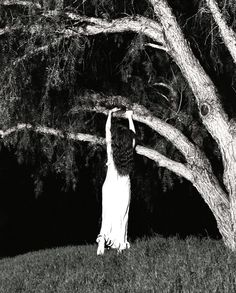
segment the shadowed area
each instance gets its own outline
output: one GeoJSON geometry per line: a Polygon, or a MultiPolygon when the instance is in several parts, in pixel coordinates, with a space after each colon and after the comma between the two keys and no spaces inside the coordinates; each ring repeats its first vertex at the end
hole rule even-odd
{"type": "MultiPolygon", "coordinates": [[[[0,198],[0,231],[1,235],[0,256],[16,255],[24,252],[46,248],[71,244],[77,244],[94,243],[101,224],[101,186],[95,181],[89,166],[82,168],[79,177],[78,185],[75,191],[70,190],[62,191],[63,181],[55,176],[49,176],[44,180],[43,191],[39,196],[35,198],[33,180],[31,175],[32,165],[28,169],[26,165],[19,165],[14,155],[3,148],[0,154],[1,165],[0,176],[2,190],[0,198]]],[[[183,238],[189,235],[219,237],[214,217],[198,193],[185,181],[176,185],[173,190],[162,192],[160,184],[155,178],[156,174],[151,168],[151,162],[144,163],[140,158],[136,158],[136,167],[132,177],[132,191],[130,211],[128,236],[131,241],[143,236],[152,236],[155,232],[164,236],[177,235],[183,238]]]]}

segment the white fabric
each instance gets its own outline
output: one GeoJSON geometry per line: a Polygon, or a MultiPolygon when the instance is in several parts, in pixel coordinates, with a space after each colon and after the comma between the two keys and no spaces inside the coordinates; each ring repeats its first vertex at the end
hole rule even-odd
{"type": "Polygon", "coordinates": [[[102,223],[100,233],[98,236],[97,241],[99,243],[98,250],[98,254],[104,254],[104,244],[108,245],[109,247],[121,250],[129,248],[129,244],[127,240],[128,217],[130,201],[130,179],[129,175],[124,176],[120,176],[117,171],[114,164],[112,156],[109,156],[107,165],[108,165],[107,173],[105,181],[103,185],[102,192],[102,223]]]}

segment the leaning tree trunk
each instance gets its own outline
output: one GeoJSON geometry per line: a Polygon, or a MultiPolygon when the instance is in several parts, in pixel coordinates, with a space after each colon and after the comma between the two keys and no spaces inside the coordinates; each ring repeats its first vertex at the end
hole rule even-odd
{"type": "MultiPolygon", "coordinates": [[[[236,231],[236,186],[235,182],[236,174],[236,127],[235,123],[231,120],[230,127],[230,132],[232,136],[230,143],[228,146],[229,152],[229,161],[226,162],[228,163],[225,167],[224,180],[226,184],[227,188],[229,192],[232,218],[233,230],[236,231]]],[[[219,8],[215,0],[206,0],[206,3],[211,12],[214,19],[218,27],[221,37],[231,56],[236,65],[236,34],[231,27],[227,25],[226,21],[221,13],[219,8]]],[[[235,237],[236,239],[236,234],[235,237]]]]}
{"type": "MultiPolygon", "coordinates": [[[[168,51],[180,69],[187,81],[196,99],[200,115],[203,123],[209,132],[216,141],[221,152],[224,169],[224,183],[228,193],[229,210],[230,216],[226,219],[219,211],[218,207],[223,204],[221,201],[211,205],[205,198],[209,198],[205,196],[203,197],[211,209],[216,218],[219,230],[223,237],[225,244],[233,250],[236,250],[236,162],[236,141],[235,136],[232,130],[236,129],[224,111],[220,102],[219,96],[213,83],[193,54],[170,8],[165,0],[150,0],[153,4],[155,12],[163,28],[163,32],[166,38],[166,43],[168,51]],[[225,226],[227,226],[226,230],[231,232],[225,234],[225,226]]],[[[205,185],[204,178],[197,178],[200,185],[205,185]]],[[[214,192],[208,191],[209,196],[212,202],[214,192]]],[[[225,205],[223,209],[227,207],[225,205]]]]}

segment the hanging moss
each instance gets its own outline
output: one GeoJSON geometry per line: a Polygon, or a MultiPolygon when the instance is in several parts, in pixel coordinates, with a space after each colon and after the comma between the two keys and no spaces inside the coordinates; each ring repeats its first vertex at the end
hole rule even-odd
{"type": "MultiPolygon", "coordinates": [[[[86,93],[97,92],[106,95],[118,94],[126,96],[130,102],[140,103],[149,109],[154,115],[176,127],[202,148],[207,135],[201,127],[192,93],[177,67],[166,53],[146,45],[150,40],[141,35],[130,32],[107,35],[64,37],[61,31],[68,28],[72,29],[84,24],[67,18],[65,12],[72,12],[84,16],[100,17],[108,21],[120,17],[141,15],[156,19],[149,1],[89,0],[65,0],[64,10],[59,13],[49,14],[49,10],[55,7],[55,1],[40,1],[42,9],[34,7],[29,8],[13,5],[5,7],[0,4],[0,28],[14,28],[0,37],[0,129],[6,129],[20,123],[28,123],[47,126],[65,131],[90,133],[104,136],[105,116],[98,114],[81,111],[73,116],[70,111],[77,106],[87,106],[86,93]],[[197,134],[201,131],[201,140],[197,134]]],[[[34,177],[37,195],[42,190],[44,178],[52,173],[63,178],[66,186],[75,186],[77,181],[80,168],[93,165],[96,171],[95,161],[100,167],[100,174],[105,170],[105,151],[103,147],[90,146],[86,144],[70,142],[65,139],[41,135],[28,131],[23,131],[11,135],[4,140],[5,145],[15,150],[20,162],[32,162],[35,167],[34,177]]],[[[177,16],[191,45],[203,66],[208,70],[210,62],[216,67],[215,79],[219,78],[218,74],[227,71],[230,76],[229,84],[234,73],[233,66],[230,67],[224,56],[225,49],[219,47],[219,38],[215,30],[210,31],[207,13],[201,10],[194,16],[183,12],[181,1],[170,1],[178,11],[177,16]]],[[[146,127],[137,123],[138,141],[157,150],[175,160],[179,161],[183,160],[180,153],[167,141],[146,127]]],[[[170,171],[158,171],[165,189],[172,187],[177,179],[170,171]]],[[[234,8],[232,1],[226,1],[225,9],[231,17],[234,8]]],[[[210,109],[202,105],[201,115],[207,115],[210,109]]],[[[109,109],[113,106],[109,101],[103,105],[109,109]]],[[[194,5],[194,9],[202,7],[203,2],[194,5]]]]}

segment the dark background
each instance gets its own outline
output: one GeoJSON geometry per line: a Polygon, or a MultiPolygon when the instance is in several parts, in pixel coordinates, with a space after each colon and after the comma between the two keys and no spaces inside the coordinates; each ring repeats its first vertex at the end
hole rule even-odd
{"type": "MultiPolygon", "coordinates": [[[[76,190],[62,191],[63,181],[55,176],[48,176],[44,182],[43,191],[39,196],[35,197],[33,181],[31,175],[33,169],[25,164],[19,165],[13,152],[2,148],[0,155],[1,166],[0,173],[1,186],[0,209],[0,229],[1,237],[0,256],[11,256],[29,251],[57,246],[74,245],[90,243],[94,243],[100,228],[101,216],[101,186],[94,186],[91,170],[87,166],[82,167],[79,176],[79,182],[76,190]]],[[[148,172],[151,161],[144,162],[137,156],[136,161],[136,167],[132,176],[132,196],[129,221],[129,239],[132,241],[139,237],[152,236],[157,233],[166,236],[177,235],[182,238],[191,235],[219,238],[215,221],[211,212],[195,189],[186,180],[181,183],[176,183],[173,190],[163,192],[155,173],[148,172]],[[142,183],[147,187],[143,189],[139,187],[142,183]]]]}

